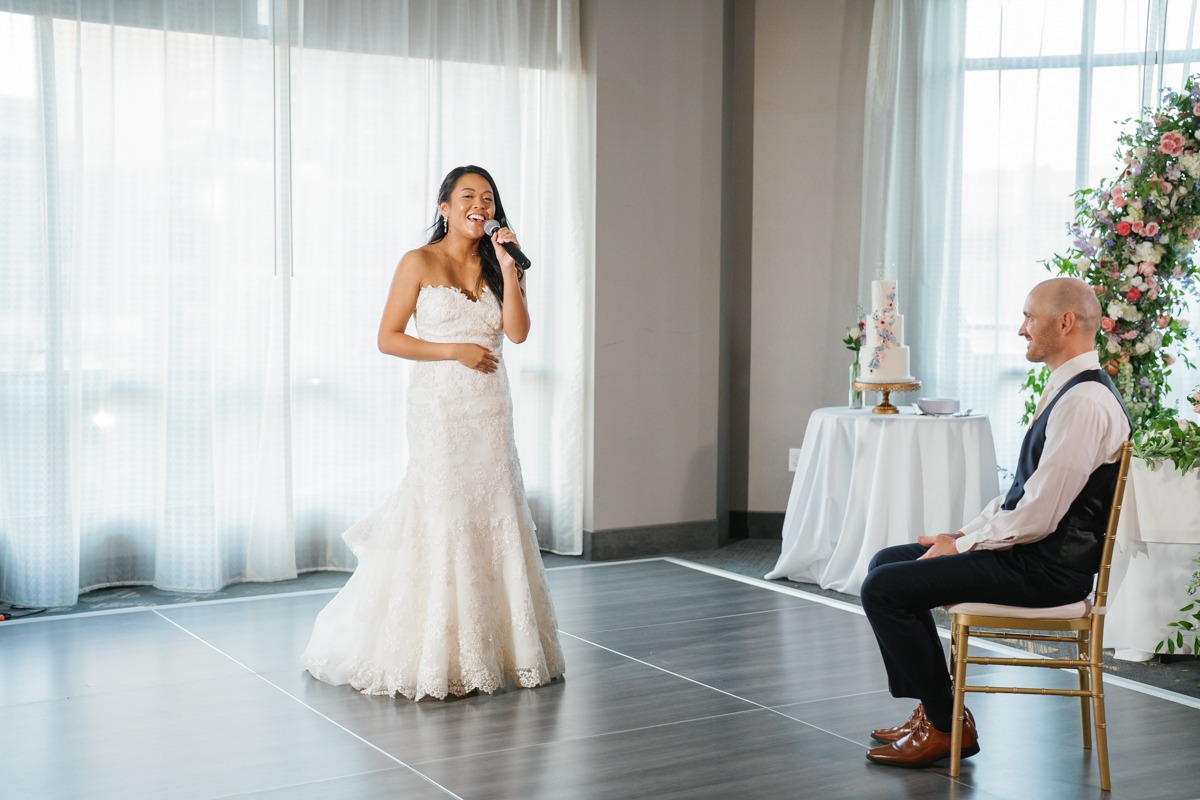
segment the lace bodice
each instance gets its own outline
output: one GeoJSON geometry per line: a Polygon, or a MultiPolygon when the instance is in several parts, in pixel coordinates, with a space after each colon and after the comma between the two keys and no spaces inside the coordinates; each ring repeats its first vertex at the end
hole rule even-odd
{"type": "Polygon", "coordinates": [[[471,342],[497,351],[502,345],[502,330],[501,307],[486,285],[475,302],[456,286],[422,286],[419,292],[414,318],[419,336],[426,340],[436,342],[471,342]]]}

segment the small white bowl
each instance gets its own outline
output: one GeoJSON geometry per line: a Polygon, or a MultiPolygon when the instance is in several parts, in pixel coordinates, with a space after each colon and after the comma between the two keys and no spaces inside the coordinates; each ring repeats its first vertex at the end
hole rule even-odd
{"type": "Polygon", "coordinates": [[[950,415],[958,412],[960,408],[960,404],[958,400],[945,398],[920,398],[917,402],[917,406],[923,413],[931,415],[950,415]]]}

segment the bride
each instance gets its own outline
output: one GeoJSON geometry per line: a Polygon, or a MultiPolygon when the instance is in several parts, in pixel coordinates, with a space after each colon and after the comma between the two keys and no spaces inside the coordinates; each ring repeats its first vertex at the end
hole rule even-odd
{"type": "Polygon", "coordinates": [[[348,684],[365,693],[420,698],[495,691],[511,683],[523,687],[540,686],[563,674],[564,664],[545,576],[524,491],[514,436],[511,399],[502,357],[502,337],[520,344],[531,330],[522,271],[501,245],[518,240],[506,226],[485,237],[486,220],[506,221],[500,196],[488,171],[476,166],[462,166],[448,173],[437,195],[438,211],[429,243],[404,255],[395,272],[379,330],[379,350],[415,362],[409,387],[407,426],[410,454],[406,474],[389,501],[342,535],[359,560],[354,574],[318,616],[302,663],[314,677],[335,685],[348,684]],[[420,338],[407,332],[410,320],[415,321],[420,338]]]}

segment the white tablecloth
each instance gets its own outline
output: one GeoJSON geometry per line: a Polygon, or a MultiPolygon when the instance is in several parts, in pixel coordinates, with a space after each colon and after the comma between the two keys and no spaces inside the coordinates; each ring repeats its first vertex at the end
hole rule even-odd
{"type": "Polygon", "coordinates": [[[903,407],[899,415],[877,415],[866,409],[825,408],[815,411],[809,419],[785,517],[781,557],[767,578],[813,583],[835,591],[858,595],[870,558],[883,547],[915,541],[918,534],[957,531],[999,493],[994,445],[988,417],[927,417],[903,407]]]}
{"type": "Polygon", "coordinates": [[[1178,609],[1196,598],[1189,597],[1184,590],[1197,566],[1192,562],[1200,550],[1200,468],[1183,475],[1168,462],[1152,470],[1142,459],[1134,458],[1131,465],[1118,531],[1118,546],[1113,558],[1104,641],[1105,648],[1113,648],[1118,659],[1141,661],[1151,659],[1155,647],[1171,629],[1166,624],[1180,617],[1178,609]]]}

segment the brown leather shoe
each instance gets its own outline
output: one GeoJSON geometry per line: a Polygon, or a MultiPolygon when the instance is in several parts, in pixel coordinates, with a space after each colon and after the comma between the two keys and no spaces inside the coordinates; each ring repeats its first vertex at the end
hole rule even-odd
{"type": "MultiPolygon", "coordinates": [[[[898,741],[868,750],[867,755],[868,760],[885,765],[914,768],[926,767],[951,756],[951,733],[936,730],[924,715],[913,730],[898,741]]],[[[974,755],[979,752],[978,739],[973,721],[970,725],[964,724],[961,757],[966,758],[974,755]]]]}
{"type": "Polygon", "coordinates": [[[908,719],[901,725],[889,728],[879,729],[871,731],[871,737],[877,741],[888,743],[898,741],[913,730],[924,716],[923,704],[918,704],[908,719]]]}
{"type": "MultiPolygon", "coordinates": [[[[875,730],[871,731],[871,737],[877,741],[889,743],[897,741],[912,731],[924,716],[923,704],[919,704],[913,711],[909,719],[904,723],[895,727],[875,730]]],[[[975,730],[973,717],[969,709],[964,707],[966,725],[975,730]]]]}

